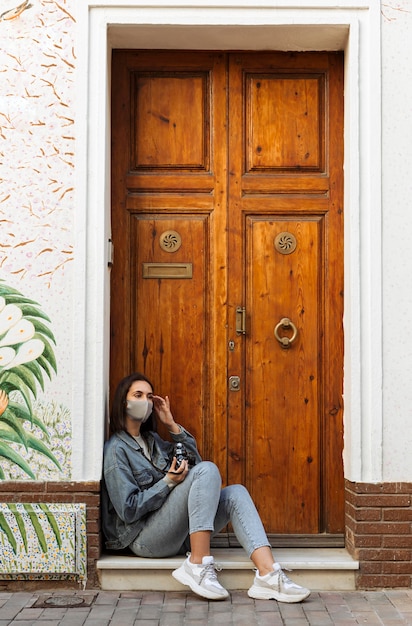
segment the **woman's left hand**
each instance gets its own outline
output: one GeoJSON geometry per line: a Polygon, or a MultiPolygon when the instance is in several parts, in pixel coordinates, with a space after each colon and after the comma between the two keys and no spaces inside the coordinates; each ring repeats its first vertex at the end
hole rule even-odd
{"type": "Polygon", "coordinates": [[[180,427],[176,423],[171,412],[170,407],[170,401],[168,395],[164,398],[160,396],[154,395],[152,398],[154,406],[155,411],[161,422],[167,426],[170,432],[180,432],[180,427]]]}

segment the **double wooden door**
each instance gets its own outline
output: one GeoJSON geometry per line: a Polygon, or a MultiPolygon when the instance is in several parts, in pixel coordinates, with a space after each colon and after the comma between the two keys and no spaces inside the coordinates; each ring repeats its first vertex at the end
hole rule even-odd
{"type": "Polygon", "coordinates": [[[319,538],[341,534],[344,528],[342,452],[343,176],[343,67],[341,54],[254,53],[114,51],[112,80],[112,237],[114,244],[111,290],[111,386],[130,371],[142,371],[152,379],[157,393],[170,396],[174,417],[195,435],[203,457],[217,462],[225,483],[241,482],[250,489],[269,535],[319,538]]]}

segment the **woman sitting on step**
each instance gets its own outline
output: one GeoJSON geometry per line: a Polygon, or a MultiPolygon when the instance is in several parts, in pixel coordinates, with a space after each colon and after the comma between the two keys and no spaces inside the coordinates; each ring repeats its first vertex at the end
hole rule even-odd
{"type": "Polygon", "coordinates": [[[135,373],[123,379],[119,384],[114,397],[110,426],[111,436],[104,448],[104,475],[102,495],[102,519],[107,549],[118,550],[128,547],[139,557],[162,558],[189,552],[186,561],[172,573],[174,578],[202,597],[213,600],[226,599],[229,594],[218,582],[214,560],[210,553],[210,537],[221,530],[230,522],[238,540],[251,559],[257,570],[248,594],[251,598],[276,600],[289,603],[300,602],[309,596],[310,591],[291,581],[273,559],[272,551],[256,508],[246,488],[241,485],[231,485],[221,489],[221,478],[217,465],[201,459],[193,436],[175,421],[170,409],[170,398],[154,395],[152,383],[143,374],[135,373]],[[168,428],[173,443],[163,440],[156,431],[157,418],[168,428]],[[183,444],[188,458],[181,459],[175,448],[176,443],[183,444]]]}

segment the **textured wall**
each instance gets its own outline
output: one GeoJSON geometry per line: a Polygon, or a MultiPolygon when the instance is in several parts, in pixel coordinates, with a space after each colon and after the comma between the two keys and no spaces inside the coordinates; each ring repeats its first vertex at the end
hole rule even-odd
{"type": "MultiPolygon", "coordinates": [[[[55,452],[62,467],[61,472],[43,456],[32,450],[20,452],[28,461],[38,479],[70,479],[71,420],[70,415],[71,394],[70,385],[72,356],[70,349],[72,324],[71,262],[73,258],[73,232],[75,127],[73,110],[75,58],[74,44],[75,24],[72,0],[34,0],[23,2],[16,11],[16,0],[1,0],[0,9],[0,278],[27,298],[37,302],[50,321],[50,326],[55,338],[56,371],[45,377],[44,392],[36,382],[36,413],[45,424],[50,436],[49,449],[55,452]]],[[[18,479],[26,475],[13,463],[10,468],[10,477],[18,479]]]]}

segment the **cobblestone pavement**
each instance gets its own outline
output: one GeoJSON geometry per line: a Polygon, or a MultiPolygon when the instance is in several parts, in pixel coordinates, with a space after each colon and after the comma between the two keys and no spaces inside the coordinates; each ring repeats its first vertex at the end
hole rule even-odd
{"type": "Polygon", "coordinates": [[[286,604],[273,601],[251,600],[244,591],[231,593],[230,599],[220,602],[209,602],[187,592],[140,592],[62,591],[0,593],[0,626],[82,626],[174,626],[223,625],[250,626],[347,626],[359,624],[392,626],[412,625],[412,590],[395,590],[375,592],[313,592],[307,600],[300,604],[286,604]]]}

